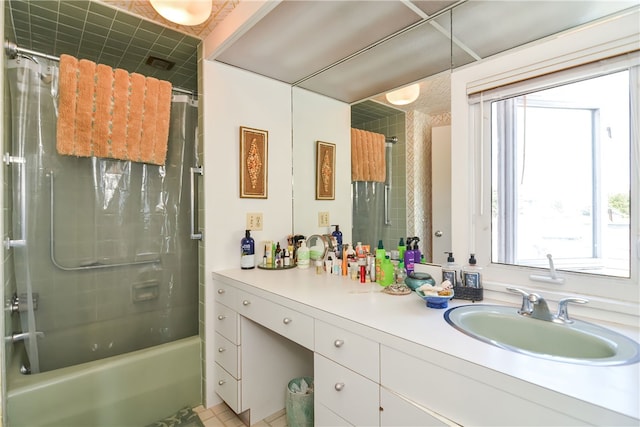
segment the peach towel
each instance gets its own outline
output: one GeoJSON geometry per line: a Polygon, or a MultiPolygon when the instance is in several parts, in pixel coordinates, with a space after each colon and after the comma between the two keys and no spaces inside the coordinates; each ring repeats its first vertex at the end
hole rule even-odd
{"type": "Polygon", "coordinates": [[[385,136],[380,134],[353,128],[351,130],[351,173],[352,181],[364,181],[385,182],[386,178],[385,147],[385,136]]]}
{"type": "Polygon", "coordinates": [[[171,103],[171,83],[135,73],[130,74],[124,70],[111,68],[105,65],[97,65],[91,61],[77,59],[68,55],[61,55],[60,60],[59,85],[59,110],[57,126],[57,149],[59,154],[86,157],[94,156],[163,165],[166,159],[171,103]]]}

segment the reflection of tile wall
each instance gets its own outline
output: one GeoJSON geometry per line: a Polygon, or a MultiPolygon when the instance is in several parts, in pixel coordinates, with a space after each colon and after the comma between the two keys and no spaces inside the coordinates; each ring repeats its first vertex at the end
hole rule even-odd
{"type": "MultiPolygon", "coordinates": [[[[383,227],[383,233],[382,237],[384,246],[388,251],[397,247],[400,237],[406,237],[406,217],[407,213],[406,194],[404,190],[406,185],[406,166],[405,143],[406,139],[405,122],[405,113],[399,113],[353,126],[360,129],[383,134],[387,137],[397,136],[398,141],[391,150],[392,152],[391,163],[392,171],[391,176],[390,207],[389,211],[391,224],[383,227]]],[[[376,242],[370,243],[375,245],[376,242]]]]}
{"type": "Polygon", "coordinates": [[[407,234],[420,237],[420,246],[427,262],[432,261],[432,231],[431,196],[431,127],[448,125],[452,122],[450,112],[432,116],[418,111],[409,111],[407,115],[406,123],[407,135],[407,159],[406,163],[407,173],[406,193],[407,197],[407,234]]]}

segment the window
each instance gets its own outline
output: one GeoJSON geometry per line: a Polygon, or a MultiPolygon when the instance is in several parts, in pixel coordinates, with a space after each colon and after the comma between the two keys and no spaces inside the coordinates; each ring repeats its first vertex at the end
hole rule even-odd
{"type": "MultiPolygon", "coordinates": [[[[630,153],[629,69],[490,101],[491,123],[491,158],[492,262],[523,266],[549,268],[548,256],[552,257],[556,269],[560,270],[628,278],[630,274],[630,153]]],[[[558,80],[547,76],[543,83],[558,80]]]]}
{"type": "Polygon", "coordinates": [[[482,270],[486,297],[513,300],[506,287],[517,287],[542,294],[553,301],[568,296],[582,295],[592,301],[583,308],[589,315],[627,323],[637,323],[640,295],[640,130],[640,48],[638,44],[640,9],[633,9],[455,70],[451,74],[452,112],[452,248],[457,258],[464,259],[473,252],[482,270]],[[543,280],[553,275],[546,255],[551,253],[558,280],[543,280]]]}

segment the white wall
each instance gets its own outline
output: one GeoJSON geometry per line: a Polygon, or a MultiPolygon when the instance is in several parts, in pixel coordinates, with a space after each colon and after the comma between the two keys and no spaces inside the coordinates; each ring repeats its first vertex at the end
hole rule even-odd
{"type": "Polygon", "coordinates": [[[246,213],[260,211],[263,215],[263,231],[253,231],[257,253],[261,256],[258,243],[266,239],[285,241],[292,229],[291,142],[291,90],[289,85],[220,63],[204,60],[203,65],[203,110],[205,207],[204,212],[205,280],[204,316],[205,322],[205,358],[206,404],[208,408],[221,401],[214,392],[214,380],[211,376],[214,350],[214,302],[211,271],[240,267],[240,241],[244,235],[246,224],[246,213]],[[268,131],[268,199],[248,199],[239,197],[239,130],[241,126],[255,128],[268,131]]]}
{"type": "Polygon", "coordinates": [[[338,224],[343,234],[344,243],[351,242],[352,212],[350,176],[351,170],[350,125],[351,105],[299,88],[293,88],[293,156],[295,160],[293,166],[294,232],[308,236],[315,234],[326,234],[332,232],[334,228],[318,227],[318,212],[329,212],[331,224],[338,224]],[[315,200],[316,146],[317,141],[332,143],[336,145],[335,200],[315,200]]]}

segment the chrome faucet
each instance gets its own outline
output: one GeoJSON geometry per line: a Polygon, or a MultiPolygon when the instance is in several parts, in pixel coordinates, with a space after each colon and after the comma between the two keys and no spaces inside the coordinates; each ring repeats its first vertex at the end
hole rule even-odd
{"type": "Polygon", "coordinates": [[[558,304],[558,311],[556,315],[552,314],[545,299],[537,293],[528,293],[520,289],[514,288],[507,288],[508,291],[522,295],[522,306],[517,312],[524,316],[540,320],[558,323],[567,324],[573,323],[568,314],[568,303],[575,303],[584,304],[589,303],[587,299],[572,297],[561,299],[558,304]]]}

